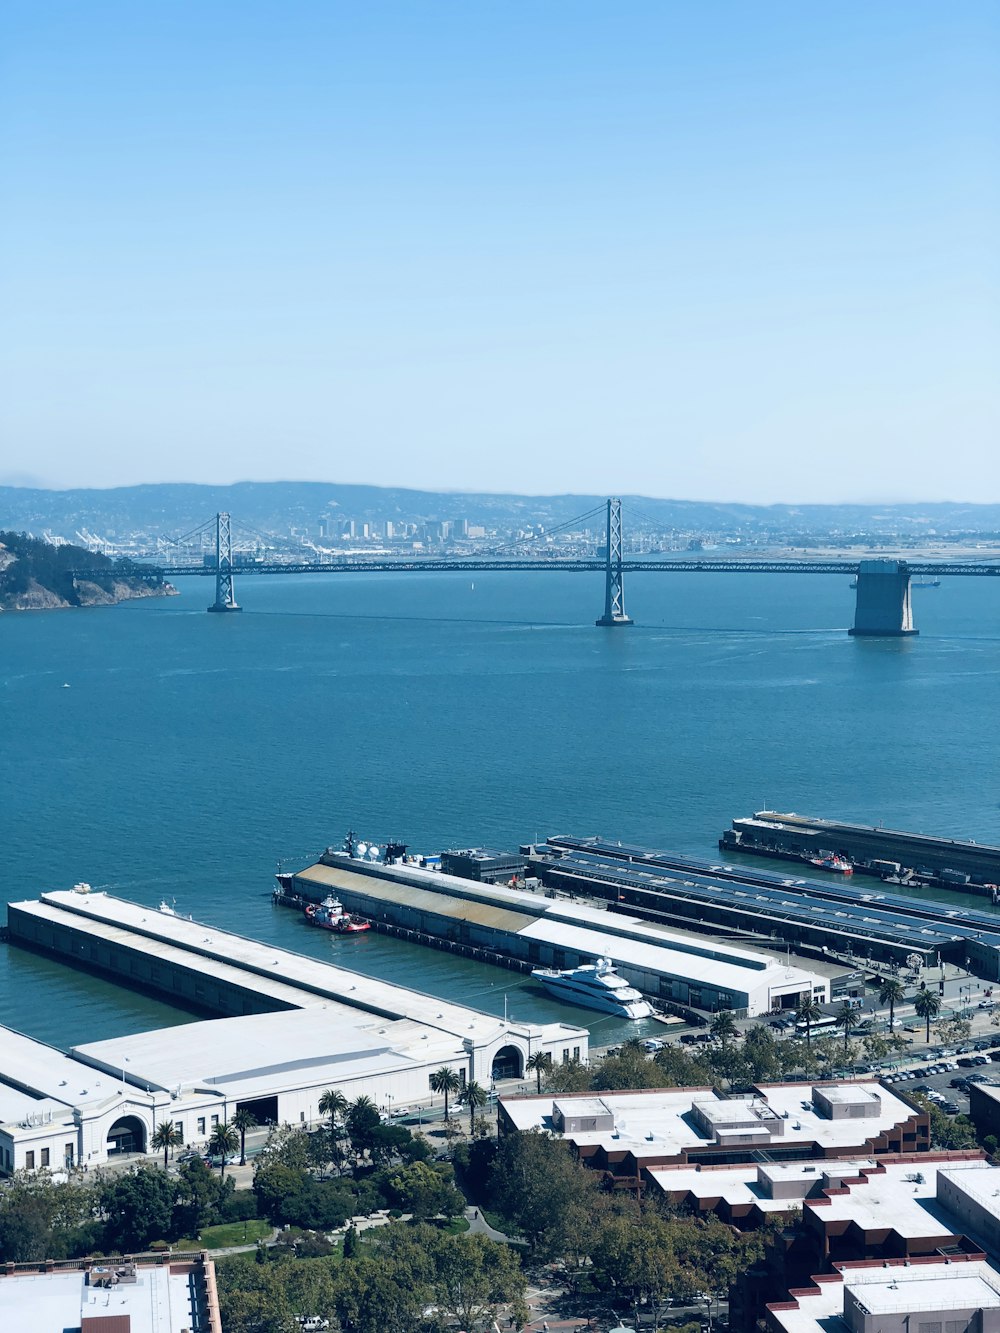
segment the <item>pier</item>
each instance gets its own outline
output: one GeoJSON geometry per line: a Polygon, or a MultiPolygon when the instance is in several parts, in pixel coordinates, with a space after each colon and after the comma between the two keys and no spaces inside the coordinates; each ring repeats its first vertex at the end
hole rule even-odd
{"type": "Polygon", "coordinates": [[[606,955],[627,982],[665,1008],[711,1011],[726,1007],[752,1015],[795,1005],[804,993],[824,1001],[830,992],[827,977],[784,963],[764,952],[681,934],[599,906],[568,901],[564,898],[464,879],[409,863],[380,864],[356,859],[345,853],[331,851],[293,877],[294,892],[317,902],[332,892],[348,908],[381,929],[413,931],[416,939],[433,938],[438,948],[475,951],[467,955],[491,961],[498,957],[521,972],[540,968],[571,969],[606,955]]]}
{"type": "Polygon", "coordinates": [[[832,875],[826,880],[760,871],[591,838],[557,836],[528,852],[529,869],[544,883],[563,890],[607,899],[614,908],[649,915],[651,919],[717,934],[719,930],[746,930],[758,935],[772,934],[794,947],[809,945],[840,956],[879,960],[903,967],[916,957],[924,966],[953,962],[990,981],[1000,981],[1000,917],[949,904],[915,899],[873,886],[869,892],[832,875]]]}
{"type": "Polygon", "coordinates": [[[988,894],[1000,885],[1000,847],[860,824],[765,810],[746,818],[734,819],[719,841],[722,850],[804,861],[831,850],[847,858],[855,868],[895,882],[929,883],[988,894]]]}

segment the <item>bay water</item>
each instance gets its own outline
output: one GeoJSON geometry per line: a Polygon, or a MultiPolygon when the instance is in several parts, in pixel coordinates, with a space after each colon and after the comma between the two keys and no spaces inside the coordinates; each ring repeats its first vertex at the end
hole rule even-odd
{"type": "MultiPolygon", "coordinates": [[[[362,839],[405,841],[415,852],[475,844],[508,848],[555,833],[589,834],[708,856],[732,817],[769,807],[1000,844],[1000,584],[988,579],[945,579],[939,588],[913,590],[917,639],[849,639],[854,597],[847,576],[640,574],[626,585],[633,628],[598,629],[604,589],[599,576],[554,572],[257,577],[238,581],[242,615],[206,615],[215,585],[208,579],[181,579],[179,596],[101,609],[0,615],[0,899],[18,901],[81,881],[152,907],[167,900],[179,913],[498,1013],[586,1022],[602,1041],[617,1034],[616,1020],[557,1004],[521,976],[375,935],[334,939],[270,900],[275,864],[303,865],[352,827],[362,839]]],[[[0,1022],[62,1047],[192,1019],[189,1013],[10,946],[0,946],[0,1022]]]]}

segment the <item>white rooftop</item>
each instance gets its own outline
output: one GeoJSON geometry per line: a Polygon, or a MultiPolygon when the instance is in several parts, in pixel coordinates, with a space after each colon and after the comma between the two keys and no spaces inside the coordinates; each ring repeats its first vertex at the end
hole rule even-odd
{"type": "MultiPolygon", "coordinates": [[[[693,1103],[714,1103],[713,1112],[724,1104],[721,1098],[716,1102],[710,1089],[665,1089],[661,1090],[602,1093],[601,1100],[615,1115],[614,1130],[573,1132],[573,1141],[583,1147],[603,1145],[610,1151],[632,1151],[638,1156],[665,1156],[703,1147],[710,1141],[697,1130],[689,1114],[693,1103]]],[[[856,1085],[879,1096],[879,1115],[859,1119],[849,1118],[833,1120],[818,1114],[812,1103],[812,1085],[800,1083],[762,1085],[760,1092],[771,1110],[785,1120],[782,1136],[775,1141],[784,1146],[816,1142],[831,1150],[856,1148],[910,1118],[915,1113],[907,1103],[873,1080],[856,1085]]],[[[501,1104],[516,1128],[524,1130],[534,1127],[556,1130],[552,1122],[553,1096],[544,1094],[501,1098],[501,1104]]],[[[568,1105],[573,1099],[562,1094],[555,1100],[568,1105]]],[[[737,1100],[734,1104],[745,1113],[747,1105],[737,1100]]],[[[831,1085],[821,1084],[824,1093],[829,1093],[831,1085]]]]}
{"type": "MultiPolygon", "coordinates": [[[[821,1221],[833,1223],[840,1220],[854,1223],[863,1230],[872,1231],[891,1229],[902,1237],[913,1238],[966,1233],[968,1224],[944,1210],[937,1202],[938,1172],[945,1171],[966,1190],[976,1190],[976,1181],[981,1180],[980,1192],[987,1197],[1000,1189],[1000,1169],[984,1159],[975,1159],[963,1162],[928,1163],[922,1155],[910,1163],[888,1163],[882,1172],[870,1175],[865,1183],[852,1185],[847,1195],[835,1195],[818,1210],[821,1221]]],[[[991,1210],[1000,1218],[1000,1198],[990,1197],[991,1210]]]]}
{"type": "Polygon", "coordinates": [[[32,1116],[62,1118],[72,1107],[89,1108],[98,1106],[116,1097],[121,1089],[120,1082],[87,1066],[53,1047],[7,1028],[0,1027],[0,1123],[17,1124],[32,1116]],[[13,1077],[16,1072],[17,1088],[2,1079],[13,1077]]]}
{"type": "Polygon", "coordinates": [[[135,1284],[122,1283],[110,1289],[86,1286],[83,1272],[0,1276],[0,1328],[11,1333],[63,1333],[67,1330],[80,1330],[82,1319],[112,1316],[128,1316],[131,1333],[175,1333],[201,1326],[194,1320],[188,1275],[171,1273],[168,1267],[139,1267],[135,1284]]]}
{"type": "Polygon", "coordinates": [[[798,1296],[792,1309],[768,1306],[770,1319],[787,1333],[826,1333],[844,1313],[845,1290],[850,1290],[873,1315],[969,1308],[1000,1308],[1000,1276],[983,1260],[941,1260],[912,1267],[899,1262],[873,1268],[843,1264],[839,1279],[827,1276],[814,1291],[798,1296]]]}
{"type": "MultiPolygon", "coordinates": [[[[40,902],[16,903],[17,908],[43,917],[55,910],[72,912],[80,921],[100,923],[101,932],[113,938],[118,931],[143,936],[149,953],[176,945],[184,950],[186,965],[197,965],[200,957],[208,971],[219,972],[230,966],[255,973],[255,986],[265,994],[279,987],[282,1000],[304,1006],[320,1004],[337,1007],[346,1021],[359,1011],[386,1019],[407,1018],[458,1037],[482,1041],[502,1026],[502,1021],[473,1009],[265,943],[102,893],[83,894],[68,890],[42,894],[40,902]]],[[[510,1030],[540,1032],[561,1028],[565,1033],[586,1036],[586,1030],[565,1024],[532,1025],[512,1021],[506,1025],[510,1030]]]]}
{"type": "MultiPolygon", "coordinates": [[[[722,1166],[664,1166],[650,1169],[648,1174],[653,1182],[666,1193],[682,1192],[702,1201],[720,1199],[733,1208],[753,1204],[762,1212],[784,1212],[800,1209],[804,1203],[802,1197],[772,1198],[759,1181],[762,1168],[757,1162],[722,1166]]],[[[860,1160],[822,1159],[812,1162],[768,1163],[766,1169],[768,1175],[777,1181],[790,1180],[820,1183],[826,1172],[834,1172],[838,1178],[844,1175],[856,1175],[866,1168],[872,1169],[877,1165],[872,1157],[860,1160]]]]}
{"type": "Polygon", "coordinates": [[[336,1006],[331,1011],[321,1004],[306,1009],[209,1020],[82,1045],[73,1049],[82,1059],[114,1069],[127,1067],[130,1079],[146,1082],[158,1090],[208,1088],[233,1097],[246,1090],[257,1097],[306,1084],[325,1084],[387,1073],[407,1063],[422,1064],[432,1058],[455,1056],[456,1038],[405,1020],[389,1020],[356,1013],[346,1022],[336,1006]]]}
{"type": "Polygon", "coordinates": [[[373,867],[340,855],[298,873],[302,879],[313,878],[336,886],[338,874],[346,876],[343,886],[376,891],[379,881],[405,884],[435,893],[523,915],[524,925],[511,922],[508,927],[524,938],[543,941],[586,954],[609,956],[617,964],[678,976],[720,988],[746,992],[763,987],[794,989],[825,983],[825,977],[788,965],[766,953],[672,931],[639,918],[568,900],[544,898],[533,892],[489,885],[408,864],[373,867]]]}

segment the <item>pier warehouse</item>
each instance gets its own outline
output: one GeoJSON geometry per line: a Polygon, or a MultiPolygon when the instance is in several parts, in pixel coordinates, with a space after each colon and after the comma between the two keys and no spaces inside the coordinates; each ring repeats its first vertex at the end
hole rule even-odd
{"type": "Polygon", "coordinates": [[[683,924],[694,930],[747,931],[759,936],[775,934],[791,944],[905,963],[916,954],[927,967],[941,961],[957,963],[987,980],[1000,981],[1000,930],[996,916],[967,908],[909,898],[874,887],[870,891],[842,882],[825,882],[697,860],[669,853],[606,842],[596,838],[579,839],[559,836],[529,851],[529,869],[547,885],[569,892],[607,898],[613,911],[633,912],[649,920],[683,924]]]}
{"type": "Polygon", "coordinates": [[[40,901],[8,905],[9,939],[136,987],[222,1016],[206,1021],[75,1047],[69,1054],[0,1027],[0,1171],[101,1163],[117,1153],[147,1150],[155,1125],[170,1118],[188,1143],[205,1143],[215,1125],[243,1107],[252,1110],[260,1122],[307,1123],[319,1118],[318,1101],[327,1088],[341,1089],[350,1100],[364,1093],[380,1105],[427,1104],[430,1074],[447,1065],[462,1082],[522,1077],[531,1054],[545,1052],[557,1063],[588,1058],[588,1030],[563,1023],[535,1024],[509,1021],[222,930],[106,895],[67,892],[44,894],[40,901]]]}
{"type": "Polygon", "coordinates": [[[570,968],[602,956],[610,957],[620,975],[643,993],[663,1001],[710,1011],[726,1008],[754,1015],[795,1006],[804,994],[822,1003],[830,999],[828,978],[782,963],[770,955],[688,936],[623,915],[526,891],[490,886],[409,864],[382,865],[353,859],[345,853],[327,852],[318,863],[294,875],[295,891],[318,901],[333,891],[346,907],[378,923],[385,922],[461,946],[470,945],[539,967],[570,968]]]}
{"type": "Polygon", "coordinates": [[[877,875],[905,878],[911,874],[952,886],[994,887],[1000,885],[1000,847],[884,828],[771,811],[759,811],[751,817],[734,819],[719,841],[723,850],[807,859],[831,850],[847,857],[855,867],[877,875]]]}

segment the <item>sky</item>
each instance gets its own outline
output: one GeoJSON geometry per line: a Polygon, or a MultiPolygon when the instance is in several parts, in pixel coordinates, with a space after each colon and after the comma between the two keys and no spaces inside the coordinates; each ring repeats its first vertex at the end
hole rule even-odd
{"type": "Polygon", "coordinates": [[[0,8],[0,483],[103,487],[155,481],[320,480],[443,489],[637,494],[752,503],[1000,499],[1000,0],[841,0],[836,4],[670,0],[474,0],[330,0],[6,1],[0,8]]]}

